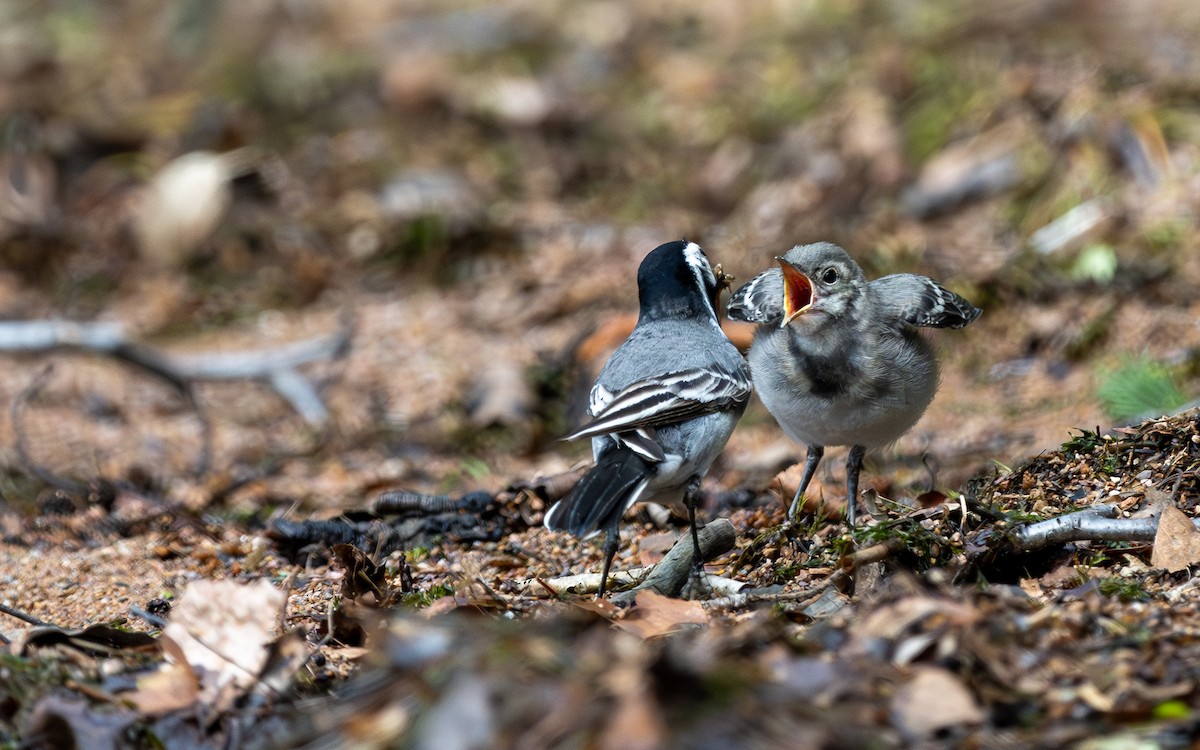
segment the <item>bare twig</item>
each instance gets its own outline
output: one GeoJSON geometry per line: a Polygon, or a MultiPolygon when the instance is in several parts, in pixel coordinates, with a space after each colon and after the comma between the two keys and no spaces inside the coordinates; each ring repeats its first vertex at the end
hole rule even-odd
{"type": "Polygon", "coordinates": [[[144,620],[153,626],[161,630],[167,625],[167,619],[152,613],[142,607],[136,606],[130,606],[130,614],[144,620]]]}
{"type": "Polygon", "coordinates": [[[318,360],[341,358],[348,352],[353,332],[353,319],[344,314],[339,329],[331,335],[277,347],[236,353],[187,355],[167,354],[129,339],[123,327],[114,323],[83,323],[53,320],[0,322],[0,351],[42,353],[58,350],[70,350],[102,354],[127,362],[170,384],[188,399],[191,406],[200,414],[191,389],[192,382],[207,380],[256,379],[266,382],[314,427],[322,427],[328,422],[328,412],[312,384],[296,371],[299,366],[318,360]]]}
{"type": "Polygon", "coordinates": [[[860,567],[870,563],[879,562],[904,549],[904,543],[900,538],[893,537],[882,542],[843,556],[840,562],[841,568],[847,575],[851,575],[860,567]]]}
{"type": "Polygon", "coordinates": [[[1159,520],[1157,516],[1145,518],[1114,518],[1118,511],[1115,506],[1102,505],[1013,529],[1011,540],[1017,550],[1030,551],[1051,545],[1083,540],[1102,541],[1153,542],[1155,537],[1159,520]]]}
{"type": "Polygon", "coordinates": [[[51,623],[46,622],[39,619],[22,611],[0,603],[0,613],[2,613],[18,619],[35,626],[45,626],[54,627],[51,623]]]}
{"type": "Polygon", "coordinates": [[[815,593],[811,590],[786,592],[752,592],[739,593],[702,602],[702,606],[707,610],[734,610],[746,608],[752,604],[763,603],[783,603],[815,601],[820,597],[827,586],[822,586],[815,593]]]}
{"type": "MultiPolygon", "coordinates": [[[[616,603],[624,600],[633,601],[639,591],[648,589],[665,596],[679,596],[692,570],[694,547],[691,534],[683,534],[662,560],[657,563],[643,581],[631,590],[618,593],[611,598],[616,603]]],[[[698,533],[704,563],[734,548],[736,533],[729,519],[720,518],[708,523],[698,533]]]]}
{"type": "Polygon", "coordinates": [[[427,515],[456,512],[461,510],[472,511],[480,511],[495,502],[494,495],[486,492],[474,492],[455,498],[445,495],[434,495],[400,489],[382,493],[371,503],[371,512],[380,515],[400,515],[409,513],[427,515]]]}
{"type": "MultiPolygon", "coordinates": [[[[564,594],[585,594],[598,592],[601,577],[600,573],[587,573],[546,579],[539,577],[516,581],[516,587],[519,594],[538,597],[543,592],[550,596],[560,596],[564,594]]],[[[611,571],[609,578],[609,585],[623,585],[639,582],[647,572],[647,568],[636,568],[623,571],[611,571]]]]}

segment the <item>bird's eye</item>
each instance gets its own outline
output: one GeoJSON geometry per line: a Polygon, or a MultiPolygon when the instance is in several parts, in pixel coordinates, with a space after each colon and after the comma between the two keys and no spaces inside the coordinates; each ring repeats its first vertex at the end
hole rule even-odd
{"type": "Polygon", "coordinates": [[[836,283],[839,279],[839,275],[836,269],[832,268],[827,268],[822,273],[820,278],[823,283],[829,285],[836,283]]]}

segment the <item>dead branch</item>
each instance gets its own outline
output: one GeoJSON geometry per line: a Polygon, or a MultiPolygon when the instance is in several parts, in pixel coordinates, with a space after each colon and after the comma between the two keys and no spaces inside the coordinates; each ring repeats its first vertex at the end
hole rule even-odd
{"type": "MultiPolygon", "coordinates": [[[[690,575],[693,547],[690,533],[682,535],[665,557],[652,567],[610,572],[609,586],[637,584],[634,588],[614,595],[612,599],[614,603],[626,601],[632,603],[638,591],[648,589],[667,596],[678,596],[690,575]]],[[[546,595],[586,594],[598,591],[601,578],[600,573],[588,573],[548,579],[534,578],[517,581],[515,585],[519,594],[538,597],[546,595]]],[[[736,537],[732,524],[726,519],[717,519],[698,531],[706,563],[733,548],[736,537]]],[[[735,593],[742,583],[714,576],[706,576],[709,586],[721,594],[735,593]]]]}
{"type": "Polygon", "coordinates": [[[828,616],[841,609],[850,600],[844,589],[851,580],[842,569],[834,571],[816,590],[794,591],[749,591],[701,602],[705,609],[711,611],[727,611],[744,609],[755,604],[768,604],[780,606],[791,612],[796,612],[815,619],[828,616]]]}
{"type": "MultiPolygon", "coordinates": [[[[687,581],[692,569],[694,548],[691,533],[682,535],[661,561],[657,563],[643,581],[633,589],[615,594],[612,598],[615,604],[624,601],[632,602],[640,590],[650,590],[665,596],[675,597],[679,595],[687,581]]],[[[704,563],[733,549],[736,539],[736,533],[732,524],[727,518],[711,521],[698,532],[704,563]]]]}
{"type": "Polygon", "coordinates": [[[194,409],[200,413],[190,390],[193,381],[254,379],[266,382],[313,427],[323,428],[328,420],[328,411],[312,383],[296,370],[302,365],[320,360],[341,358],[349,351],[353,330],[353,319],[344,314],[339,329],[331,335],[272,348],[221,354],[168,354],[130,339],[121,324],[97,322],[89,323],[49,320],[0,322],[0,351],[9,352],[42,353],[64,350],[106,355],[133,365],[168,383],[187,397],[194,409]]]}
{"type": "Polygon", "coordinates": [[[12,607],[0,603],[0,613],[13,617],[35,626],[51,626],[51,624],[39,619],[34,616],[12,607]]]}
{"type": "Polygon", "coordinates": [[[864,565],[881,561],[903,550],[905,546],[901,539],[894,537],[882,542],[843,556],[840,562],[841,568],[847,575],[851,575],[859,568],[864,565]]]}
{"type": "Polygon", "coordinates": [[[1114,518],[1118,511],[1115,506],[1103,505],[1027,525],[1013,530],[1010,540],[1017,551],[1030,551],[1053,545],[1076,541],[1106,541],[1153,542],[1158,526],[1158,517],[1136,518],[1114,518]]]}
{"type": "MultiPolygon", "coordinates": [[[[601,578],[600,573],[585,573],[546,579],[537,577],[517,581],[515,585],[518,594],[543,598],[573,594],[585,594],[598,592],[601,578]]],[[[640,582],[647,573],[649,568],[640,567],[622,571],[610,571],[609,586],[634,584],[640,582]]]]}

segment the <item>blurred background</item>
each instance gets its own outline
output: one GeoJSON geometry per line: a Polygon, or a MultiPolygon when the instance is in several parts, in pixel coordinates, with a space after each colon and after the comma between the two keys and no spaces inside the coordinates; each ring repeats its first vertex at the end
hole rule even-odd
{"type": "MultiPolygon", "coordinates": [[[[127,478],[183,497],[207,433],[215,471],[272,466],[232,500],[355,507],[371,489],[396,483],[428,490],[496,489],[514,478],[565,469],[588,449],[557,442],[578,417],[593,372],[633,323],[636,264],[656,244],[686,235],[743,283],[793,245],[825,239],[844,245],[873,276],[902,271],[930,274],[986,310],[971,328],[934,335],[945,362],[942,391],[924,420],[880,460],[889,492],[929,482],[920,456],[932,455],[938,484],[953,487],[990,462],[1009,464],[1087,430],[1181,407],[1200,390],[1200,261],[1195,220],[1200,191],[1200,7],[1185,0],[1023,0],[998,6],[929,0],[421,2],[417,0],[115,0],[107,2],[9,0],[0,5],[0,319],[119,323],[129,339],[174,355],[251,352],[329,336],[350,320],[349,349],[300,368],[328,415],[307,420],[261,378],[195,382],[198,411],[160,380],[102,355],[0,352],[0,492],[12,501],[37,494],[30,462],[62,476],[127,478]]],[[[722,487],[765,487],[776,470],[801,456],[756,403],[711,476],[722,487]]]]}

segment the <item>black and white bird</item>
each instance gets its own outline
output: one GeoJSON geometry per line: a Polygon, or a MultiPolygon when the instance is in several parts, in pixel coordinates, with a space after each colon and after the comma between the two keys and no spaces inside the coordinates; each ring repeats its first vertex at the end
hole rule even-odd
{"type": "Polygon", "coordinates": [[[729,302],[728,313],[732,319],[759,323],[748,355],[754,384],[764,404],[790,438],[808,447],[803,477],[787,516],[792,519],[827,446],[850,446],[847,462],[847,522],[853,527],[859,475],[866,449],[889,445],[915,424],[935,396],[939,383],[939,366],[933,350],[917,328],[962,328],[976,319],[982,311],[928,277],[911,274],[896,274],[869,281],[857,263],[840,247],[829,242],[797,246],[775,260],[780,267],[763,272],[739,289],[729,302]]]}
{"type": "Polygon", "coordinates": [[[610,357],[591,390],[588,412],[592,419],[565,439],[591,438],[595,464],[567,497],[551,508],[544,519],[546,527],[586,538],[602,531],[606,534],[600,597],[604,594],[611,564],[619,544],[619,521],[635,502],[648,501],[677,506],[682,499],[691,523],[697,566],[701,559],[695,512],[701,480],[725,445],[749,399],[751,388],[749,369],[742,355],[723,333],[718,322],[718,299],[728,277],[712,267],[699,245],[684,240],[662,244],[646,256],[638,269],[639,319],[632,333],[610,357]]]}

